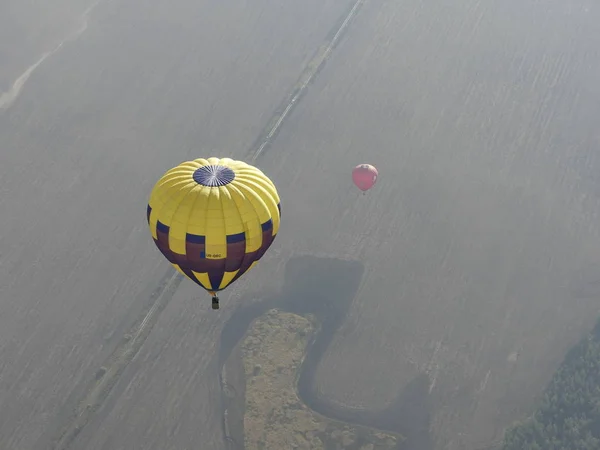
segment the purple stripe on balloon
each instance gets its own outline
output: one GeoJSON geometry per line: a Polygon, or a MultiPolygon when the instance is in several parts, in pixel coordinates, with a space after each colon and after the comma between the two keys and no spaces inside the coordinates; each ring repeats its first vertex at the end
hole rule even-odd
{"type": "Polygon", "coordinates": [[[154,241],[157,247],[169,262],[178,266],[185,275],[200,286],[209,291],[218,291],[224,276],[225,272],[238,272],[230,284],[242,276],[254,262],[260,260],[272,243],[275,237],[273,233],[273,223],[271,219],[261,224],[262,232],[262,244],[260,248],[253,252],[246,253],[246,238],[245,233],[239,233],[227,236],[227,257],[219,259],[207,259],[205,255],[206,249],[206,236],[186,234],[186,254],[182,255],[172,251],[169,246],[169,237],[170,227],[158,221],[156,227],[157,237],[154,241]],[[210,286],[204,286],[192,272],[207,274],[210,281],[210,286]]]}

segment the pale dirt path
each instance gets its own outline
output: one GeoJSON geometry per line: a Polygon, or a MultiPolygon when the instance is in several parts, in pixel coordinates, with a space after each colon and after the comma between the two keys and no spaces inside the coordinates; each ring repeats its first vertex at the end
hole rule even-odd
{"type": "MultiPolygon", "coordinates": [[[[29,70],[36,66],[59,46],[67,40],[74,38],[81,32],[91,12],[98,2],[94,0],[57,0],[50,2],[39,0],[5,0],[0,5],[0,100],[3,94],[9,95],[16,81],[25,79],[29,70]]],[[[9,97],[5,96],[0,103],[5,105],[9,97]]]]}

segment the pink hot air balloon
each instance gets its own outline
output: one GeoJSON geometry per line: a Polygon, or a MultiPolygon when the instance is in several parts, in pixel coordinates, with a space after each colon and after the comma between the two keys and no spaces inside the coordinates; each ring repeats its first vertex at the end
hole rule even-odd
{"type": "Polygon", "coordinates": [[[352,178],[355,185],[364,192],[372,188],[375,184],[378,176],[378,172],[376,168],[369,164],[360,164],[355,167],[352,172],[352,178]]]}

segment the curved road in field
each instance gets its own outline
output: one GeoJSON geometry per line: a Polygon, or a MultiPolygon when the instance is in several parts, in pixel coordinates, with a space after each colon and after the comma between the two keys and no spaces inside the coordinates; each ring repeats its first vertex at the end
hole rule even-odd
{"type": "MultiPolygon", "coordinates": [[[[235,342],[230,325],[245,320],[235,308],[247,300],[241,293],[278,292],[271,301],[291,310],[312,307],[332,334],[321,334],[312,348],[299,385],[302,397],[316,411],[393,430],[413,428],[412,445],[443,450],[473,450],[498,439],[504,426],[526,413],[570,345],[595,323],[600,273],[600,195],[598,146],[600,11],[594,1],[453,0],[444,2],[364,0],[351,32],[331,51],[354,0],[307,0],[303,2],[190,0],[131,2],[99,1],[81,33],[76,23],[52,33],[62,35],[25,63],[2,70],[0,210],[0,404],[11,413],[0,416],[0,448],[8,450],[192,449],[223,450],[218,340],[235,342]],[[223,295],[223,309],[215,314],[193,285],[172,277],[147,235],[144,207],[150,188],[166,168],[199,154],[205,148],[256,161],[281,189],[285,227],[255,272],[223,295]],[[349,168],[366,160],[382,169],[374,194],[363,198],[350,188],[349,168]],[[359,413],[331,408],[342,401],[381,410],[396,396],[394,413],[359,413]],[[360,286],[343,280],[346,261],[361,261],[360,286]],[[402,417],[402,404],[420,404],[416,418],[402,417]],[[66,38],[58,51],[34,64],[66,38]],[[327,397],[314,397],[315,384],[327,397]],[[304,265],[320,267],[318,275],[304,265]]],[[[2,55],[15,51],[23,25],[69,9],[78,0],[57,0],[49,10],[10,0],[2,15],[2,55]]],[[[28,33],[30,50],[46,38],[28,33]]]]}
{"type": "MultiPolygon", "coordinates": [[[[346,319],[348,311],[355,299],[364,273],[364,266],[358,261],[308,256],[291,258],[286,265],[284,287],[280,293],[268,297],[256,304],[238,309],[225,324],[220,341],[219,368],[227,361],[233,349],[243,338],[252,321],[270,309],[275,308],[299,314],[312,314],[320,321],[320,328],[307,350],[306,357],[302,365],[298,382],[298,392],[302,401],[317,413],[335,420],[360,425],[403,435],[407,439],[399,449],[422,450],[433,450],[433,443],[429,434],[431,416],[428,395],[430,380],[426,374],[421,374],[409,383],[389,406],[380,411],[365,411],[349,408],[336,404],[318,394],[315,377],[317,369],[335,336],[346,319]],[[337,280],[336,286],[328,282],[332,277],[337,280]]],[[[232,429],[236,421],[230,419],[227,415],[226,436],[243,436],[243,430],[232,429]]],[[[231,399],[223,393],[223,410],[231,410],[231,399]]],[[[244,449],[243,444],[234,440],[232,449],[244,449]]],[[[244,398],[235,397],[233,402],[244,402],[244,398]]],[[[244,379],[245,374],[236,374],[238,379],[244,379]]]]}

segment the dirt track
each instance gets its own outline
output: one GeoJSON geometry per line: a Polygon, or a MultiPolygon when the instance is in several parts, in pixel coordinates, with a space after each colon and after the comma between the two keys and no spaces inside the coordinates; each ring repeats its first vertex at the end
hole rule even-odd
{"type": "MultiPolygon", "coordinates": [[[[316,378],[330,400],[378,409],[423,371],[429,374],[436,413],[434,426],[440,450],[473,449],[498,437],[503,426],[527,410],[567,348],[596,320],[599,270],[597,150],[600,141],[594,120],[599,111],[598,9],[593,2],[455,2],[427,5],[412,1],[368,1],[354,25],[273,144],[261,166],[279,184],[286,223],[272,251],[253,276],[233,290],[218,318],[199,301],[192,283],[183,283],[97,421],[81,435],[73,448],[106,449],[222,449],[220,418],[213,413],[219,396],[216,369],[211,364],[221,327],[243,292],[278,288],[282,281],[282,262],[298,253],[360,258],[367,268],[358,297],[316,378]],[[348,168],[366,159],[383,169],[376,189],[364,198],[349,188],[348,168]]],[[[182,3],[147,2],[144,8],[120,2],[99,4],[84,34],[39,66],[10,110],[0,112],[0,132],[3,137],[0,209],[0,404],[11,413],[0,416],[0,446],[4,449],[44,449],[63,419],[64,407],[76,399],[143,307],[149,289],[167,271],[148,238],[143,216],[148,191],[164,169],[208,147],[241,156],[255,139],[349,2],[264,2],[251,5],[213,1],[182,3]]]]}

